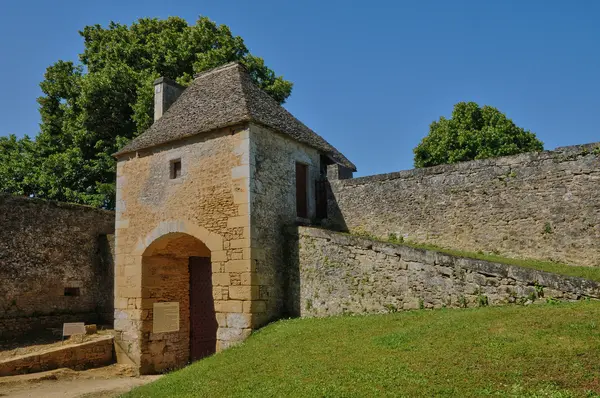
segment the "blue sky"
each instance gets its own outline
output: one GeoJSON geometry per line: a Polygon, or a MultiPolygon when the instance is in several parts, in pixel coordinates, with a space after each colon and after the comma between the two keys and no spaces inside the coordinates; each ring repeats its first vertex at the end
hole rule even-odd
{"type": "Polygon", "coordinates": [[[90,24],[107,25],[110,20],[128,24],[140,17],[181,16],[193,24],[199,15],[205,15],[220,24],[229,25],[234,34],[242,36],[253,54],[263,57],[268,65],[296,85],[286,107],[302,121],[322,135],[357,164],[360,176],[412,168],[413,158],[412,150],[427,133],[429,124],[443,115],[449,116],[456,101],[472,101],[497,107],[519,125],[536,133],[548,150],[560,146],[600,141],[597,116],[600,112],[600,23],[600,1],[374,1],[226,1],[105,0],[96,2],[32,0],[28,1],[0,0],[0,70],[2,93],[0,97],[0,135],[37,134],[39,119],[36,100],[45,68],[59,59],[75,60],[84,47],[77,31],[90,24]]]}

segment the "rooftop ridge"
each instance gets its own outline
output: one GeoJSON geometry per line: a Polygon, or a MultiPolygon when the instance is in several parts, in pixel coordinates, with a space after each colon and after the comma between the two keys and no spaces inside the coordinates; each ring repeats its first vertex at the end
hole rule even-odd
{"type": "Polygon", "coordinates": [[[236,67],[240,67],[245,71],[247,72],[247,68],[238,61],[234,61],[229,63],[222,65],[194,74],[194,80],[201,78],[206,77],[217,72],[236,67]]]}

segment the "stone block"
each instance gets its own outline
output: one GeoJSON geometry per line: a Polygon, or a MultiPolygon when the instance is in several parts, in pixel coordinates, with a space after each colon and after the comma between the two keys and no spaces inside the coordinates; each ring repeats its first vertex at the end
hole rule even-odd
{"type": "Polygon", "coordinates": [[[252,325],[252,319],[251,314],[245,313],[228,313],[227,316],[227,326],[230,328],[240,328],[238,329],[250,328],[252,325]]]}
{"type": "Polygon", "coordinates": [[[215,311],[218,312],[242,312],[243,310],[243,305],[241,300],[223,300],[219,301],[215,301],[215,311]]]}
{"type": "Polygon", "coordinates": [[[238,205],[238,213],[236,213],[240,216],[244,215],[248,215],[250,213],[249,210],[249,204],[247,203],[242,204],[238,205]]]}
{"type": "Polygon", "coordinates": [[[413,310],[418,309],[420,308],[420,304],[419,299],[415,298],[409,298],[411,299],[406,299],[406,300],[403,304],[403,309],[406,310],[413,310]]]}
{"type": "Polygon", "coordinates": [[[252,264],[250,260],[246,260],[242,259],[243,260],[232,260],[228,261],[225,265],[225,271],[228,272],[250,272],[252,267],[252,264]]]}
{"type": "Polygon", "coordinates": [[[231,171],[231,177],[233,180],[240,179],[246,179],[250,178],[250,168],[247,164],[245,165],[237,166],[232,168],[231,171]]]}
{"type": "Polygon", "coordinates": [[[259,298],[259,286],[229,286],[229,295],[230,299],[239,300],[253,300],[259,298]]]}
{"type": "Polygon", "coordinates": [[[230,282],[230,277],[229,273],[216,273],[212,272],[212,278],[213,286],[229,286],[230,282]]]}
{"type": "Polygon", "coordinates": [[[246,239],[248,238],[244,239],[239,239],[231,240],[230,243],[230,248],[249,248],[250,246],[250,239],[246,239]]]}
{"type": "Polygon", "coordinates": [[[227,252],[222,250],[223,251],[215,251],[211,252],[211,261],[214,262],[223,262],[227,261],[227,252]]]}
{"type": "Polygon", "coordinates": [[[250,219],[249,215],[243,215],[241,216],[229,217],[227,221],[227,227],[230,228],[247,227],[250,223],[250,219]]]}
{"type": "Polygon", "coordinates": [[[233,198],[234,204],[248,204],[249,202],[249,193],[247,192],[233,192],[233,198]]]}
{"type": "Polygon", "coordinates": [[[251,331],[250,329],[235,328],[231,328],[219,328],[217,335],[217,339],[223,342],[229,342],[242,341],[250,335],[251,331]]]}
{"type": "Polygon", "coordinates": [[[216,319],[219,326],[220,327],[227,327],[227,318],[228,314],[226,313],[217,312],[216,314],[215,312],[216,319]]]}

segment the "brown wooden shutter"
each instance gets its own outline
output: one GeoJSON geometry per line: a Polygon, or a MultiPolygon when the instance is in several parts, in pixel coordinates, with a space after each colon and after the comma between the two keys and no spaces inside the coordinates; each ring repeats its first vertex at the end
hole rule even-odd
{"type": "Polygon", "coordinates": [[[303,218],[307,218],[308,216],[307,199],[308,201],[307,185],[308,177],[307,168],[306,164],[296,163],[296,194],[297,216],[303,218]]]}

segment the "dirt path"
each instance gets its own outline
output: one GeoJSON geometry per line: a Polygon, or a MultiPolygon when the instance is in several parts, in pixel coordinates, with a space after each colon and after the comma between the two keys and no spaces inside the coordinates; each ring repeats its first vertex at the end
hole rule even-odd
{"type": "Polygon", "coordinates": [[[120,365],[112,365],[107,367],[79,372],[68,369],[62,369],[29,375],[12,376],[0,378],[0,397],[22,398],[26,397],[45,398],[88,398],[115,397],[136,387],[155,380],[161,376],[150,376],[134,377],[131,368],[120,365]]]}

